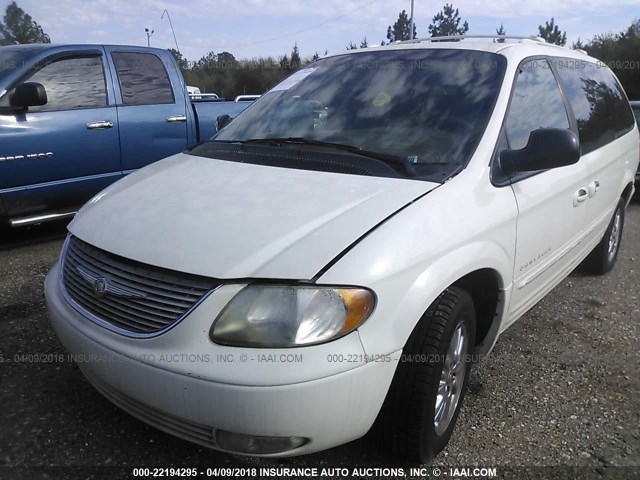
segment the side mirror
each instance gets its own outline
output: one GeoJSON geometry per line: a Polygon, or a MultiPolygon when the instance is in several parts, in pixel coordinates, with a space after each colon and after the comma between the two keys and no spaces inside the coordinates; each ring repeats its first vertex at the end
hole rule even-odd
{"type": "Polygon", "coordinates": [[[232,118],[227,114],[222,114],[217,117],[215,124],[217,133],[221,130],[226,126],[232,121],[232,118]]]}
{"type": "Polygon", "coordinates": [[[48,102],[46,91],[42,84],[35,82],[26,82],[16,87],[9,99],[10,106],[18,108],[27,108],[31,106],[39,106],[44,105],[48,102]]]}
{"type": "Polygon", "coordinates": [[[504,150],[500,152],[499,161],[501,169],[506,173],[539,171],[571,165],[577,163],[580,158],[580,148],[579,141],[575,133],[567,129],[543,128],[531,132],[526,146],[519,150],[504,150]]]}

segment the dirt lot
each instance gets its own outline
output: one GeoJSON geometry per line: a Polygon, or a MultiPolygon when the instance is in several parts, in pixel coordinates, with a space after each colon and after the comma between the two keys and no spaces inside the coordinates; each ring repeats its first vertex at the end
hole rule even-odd
{"type": "MultiPolygon", "coordinates": [[[[475,369],[466,403],[450,445],[433,462],[442,466],[480,465],[501,467],[518,466],[590,466],[589,472],[613,478],[640,478],[640,218],[640,202],[637,197],[628,209],[622,250],[615,269],[605,277],[592,277],[578,270],[502,336],[492,355],[475,369]]],[[[64,353],[47,320],[43,296],[43,278],[57,258],[64,234],[64,225],[52,225],[18,233],[5,231],[0,232],[0,385],[0,477],[17,478],[18,466],[74,465],[79,466],[238,466],[281,465],[298,466],[357,465],[397,465],[366,438],[330,451],[280,462],[254,460],[210,451],[154,430],[111,405],[86,382],[75,365],[66,361],[55,363],[29,362],[20,355],[64,353]]],[[[569,476],[591,477],[577,470],[569,476]]],[[[49,472],[47,478],[63,478],[49,472]]]]}

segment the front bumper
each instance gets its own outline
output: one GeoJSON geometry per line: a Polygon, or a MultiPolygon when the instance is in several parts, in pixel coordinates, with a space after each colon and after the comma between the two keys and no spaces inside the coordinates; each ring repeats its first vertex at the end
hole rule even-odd
{"type": "Polygon", "coordinates": [[[312,361],[306,369],[304,360],[298,365],[283,363],[272,365],[262,378],[286,373],[286,369],[298,369],[288,377],[294,379],[294,383],[255,384],[255,370],[261,366],[252,363],[227,365],[210,361],[220,352],[235,351],[235,359],[244,351],[252,351],[254,356],[261,350],[232,349],[201,341],[206,337],[196,316],[192,323],[190,317],[198,312],[199,307],[176,328],[154,339],[127,339],[89,322],[64,299],[59,280],[59,265],[55,265],[45,281],[46,300],[51,322],[61,342],[74,357],[82,372],[100,392],[121,408],[149,424],[179,437],[216,449],[223,449],[215,441],[215,430],[222,430],[255,436],[302,437],[309,439],[307,443],[293,450],[263,455],[273,457],[305,454],[333,447],[359,438],[369,430],[381,407],[392,379],[400,352],[391,355],[391,361],[363,362],[338,373],[319,374],[317,358],[334,355],[332,363],[339,357],[343,361],[349,360],[343,352],[349,348],[354,356],[360,355],[352,349],[358,340],[356,333],[321,346],[261,352],[266,355],[300,354],[303,360],[308,353],[312,361]],[[193,352],[198,352],[196,359],[190,364],[159,363],[159,344],[165,352],[171,351],[171,338],[182,341],[189,329],[193,338],[193,352]],[[303,380],[299,369],[313,372],[316,378],[303,380]],[[222,368],[224,381],[214,381],[209,378],[222,368]],[[207,347],[210,351],[209,361],[201,354],[207,347]],[[132,345],[137,346],[140,356],[132,355],[132,345]],[[235,372],[236,381],[228,377],[229,370],[235,372]],[[157,352],[152,362],[149,352],[157,352]]]}

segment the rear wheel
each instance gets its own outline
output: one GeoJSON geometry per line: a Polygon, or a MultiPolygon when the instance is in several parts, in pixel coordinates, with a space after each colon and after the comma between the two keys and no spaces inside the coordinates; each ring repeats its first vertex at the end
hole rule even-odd
{"type": "Polygon", "coordinates": [[[610,271],[615,264],[619,251],[623,232],[625,213],[625,201],[620,199],[609,225],[601,241],[588,256],[585,261],[585,265],[591,272],[601,275],[610,271]]]}
{"type": "Polygon", "coordinates": [[[467,292],[453,286],[439,296],[429,308],[412,333],[403,351],[403,355],[375,427],[382,442],[396,454],[420,462],[427,462],[445,446],[452,434],[461,407],[468,382],[471,365],[471,354],[475,340],[475,313],[473,301],[467,292]]]}

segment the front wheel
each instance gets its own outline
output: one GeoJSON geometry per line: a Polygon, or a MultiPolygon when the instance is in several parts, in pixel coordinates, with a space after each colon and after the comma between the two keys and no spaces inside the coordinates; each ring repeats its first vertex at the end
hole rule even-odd
{"type": "Polygon", "coordinates": [[[585,261],[585,265],[591,272],[601,275],[610,271],[613,267],[616,261],[619,251],[621,243],[624,224],[625,212],[625,203],[624,199],[620,199],[617,205],[609,225],[601,241],[588,256],[585,261]]]}
{"type": "Polygon", "coordinates": [[[403,351],[401,362],[398,367],[376,424],[377,433],[383,443],[395,453],[414,461],[427,462],[445,446],[452,435],[468,383],[471,365],[471,354],[475,340],[475,310],[472,298],[466,291],[456,287],[450,287],[437,298],[424,315],[412,333],[403,351]]]}

